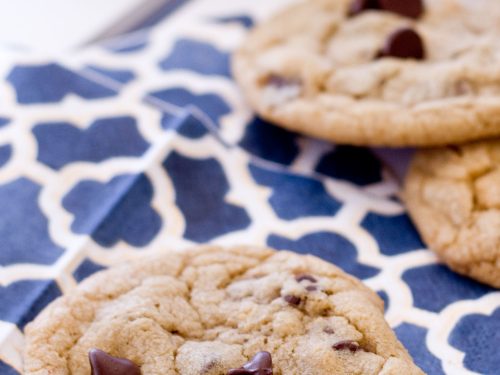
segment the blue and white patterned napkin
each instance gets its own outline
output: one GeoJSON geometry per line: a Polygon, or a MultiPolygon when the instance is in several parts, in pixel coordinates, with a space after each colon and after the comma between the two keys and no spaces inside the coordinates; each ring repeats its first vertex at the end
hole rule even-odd
{"type": "Polygon", "coordinates": [[[398,184],[369,149],[330,145],[293,134],[255,118],[229,74],[230,52],[241,42],[250,26],[289,1],[239,0],[192,0],[160,25],[67,56],[47,57],[4,50],[0,64],[0,207],[0,374],[22,373],[23,327],[54,298],[70,291],[86,276],[111,265],[149,253],[207,242],[222,244],[257,244],[317,255],[364,280],[386,300],[386,317],[419,366],[430,374],[500,374],[500,293],[449,271],[425,248],[397,198],[398,184]]]}

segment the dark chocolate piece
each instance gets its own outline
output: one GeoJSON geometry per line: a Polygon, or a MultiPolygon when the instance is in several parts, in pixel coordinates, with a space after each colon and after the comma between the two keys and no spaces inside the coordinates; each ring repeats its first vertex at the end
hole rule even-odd
{"type": "Polygon", "coordinates": [[[424,10],[424,6],[422,0],[378,0],[379,5],[380,9],[398,14],[407,17],[415,19],[419,18],[422,14],[424,10]]]}
{"type": "Polygon", "coordinates": [[[91,375],[142,375],[139,367],[131,361],[127,359],[114,357],[103,351],[98,349],[91,349],[88,354],[91,367],[91,375]]]}
{"type": "Polygon", "coordinates": [[[350,340],[346,340],[338,342],[332,346],[333,349],[338,350],[349,350],[354,353],[355,352],[360,348],[359,344],[357,342],[350,340]]]}
{"type": "Polygon", "coordinates": [[[404,59],[414,59],[421,60],[425,58],[425,52],[422,39],[412,28],[401,28],[390,34],[384,46],[377,56],[378,58],[387,57],[392,57],[404,59]]]}
{"type": "Polygon", "coordinates": [[[312,282],[312,283],[316,283],[318,281],[312,276],[307,274],[303,274],[295,277],[296,281],[300,283],[301,282],[306,280],[312,282]]]}
{"type": "Polygon", "coordinates": [[[202,373],[206,373],[208,372],[217,365],[217,361],[215,360],[210,360],[209,362],[204,365],[201,371],[202,373]]]}
{"type": "Polygon", "coordinates": [[[276,74],[271,74],[265,78],[265,84],[269,86],[273,86],[277,88],[282,88],[292,86],[301,86],[302,84],[301,80],[297,78],[286,77],[276,74]]]}
{"type": "Polygon", "coordinates": [[[283,297],[285,301],[291,305],[297,306],[300,304],[301,300],[301,298],[296,296],[291,295],[287,295],[283,297]]]}
{"type": "Polygon", "coordinates": [[[232,369],[228,371],[227,375],[273,375],[272,364],[272,360],[270,352],[261,351],[256,354],[251,360],[238,369],[232,369]]]}
{"type": "Polygon", "coordinates": [[[378,0],[353,0],[350,6],[348,14],[351,17],[363,12],[364,11],[370,9],[380,9],[378,2],[378,0]]]}

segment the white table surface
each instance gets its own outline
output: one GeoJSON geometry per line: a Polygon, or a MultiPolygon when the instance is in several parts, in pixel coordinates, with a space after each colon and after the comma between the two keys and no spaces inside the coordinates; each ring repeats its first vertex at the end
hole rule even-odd
{"type": "Polygon", "coordinates": [[[107,28],[131,14],[138,13],[151,2],[156,2],[160,0],[0,0],[0,44],[53,53],[59,53],[86,43],[97,35],[103,34],[107,28]]]}

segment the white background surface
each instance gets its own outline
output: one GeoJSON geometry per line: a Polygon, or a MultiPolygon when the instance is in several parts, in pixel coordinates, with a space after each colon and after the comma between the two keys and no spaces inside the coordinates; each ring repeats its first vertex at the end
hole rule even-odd
{"type": "Polygon", "coordinates": [[[15,46],[21,48],[33,49],[46,52],[59,52],[76,47],[84,43],[103,32],[110,26],[140,7],[144,0],[0,0],[0,43],[15,46]]]}

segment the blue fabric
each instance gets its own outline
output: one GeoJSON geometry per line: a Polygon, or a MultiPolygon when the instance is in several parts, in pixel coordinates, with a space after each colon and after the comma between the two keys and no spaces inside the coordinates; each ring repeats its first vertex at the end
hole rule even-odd
{"type": "Polygon", "coordinates": [[[135,73],[132,71],[124,69],[113,69],[105,68],[94,65],[89,65],[85,68],[103,75],[107,77],[117,81],[123,84],[125,84],[131,81],[135,78],[135,73]]]}
{"type": "Polygon", "coordinates": [[[11,322],[17,325],[22,329],[25,325],[35,318],[40,311],[50,302],[61,295],[60,291],[56,283],[50,280],[29,280],[29,279],[10,284],[6,287],[0,286],[0,300],[4,302],[0,306],[0,319],[6,321],[11,322]]]}
{"type": "Polygon", "coordinates": [[[0,146],[0,167],[4,166],[9,160],[12,154],[12,146],[10,145],[2,145],[4,146],[0,146]]]}
{"type": "Polygon", "coordinates": [[[384,311],[387,312],[387,309],[388,311],[390,305],[390,301],[389,297],[385,291],[378,291],[377,293],[382,300],[383,300],[384,304],[384,311]]]}
{"type": "Polygon", "coordinates": [[[335,233],[320,232],[308,235],[294,241],[277,235],[271,235],[268,239],[269,246],[277,249],[292,250],[299,253],[306,254],[313,254],[325,260],[335,264],[347,272],[363,279],[375,276],[380,271],[375,268],[361,264],[357,260],[357,252],[355,246],[342,236],[335,233]]]}
{"type": "Polygon", "coordinates": [[[11,84],[15,90],[17,95],[17,101],[21,104],[54,103],[59,102],[71,93],[87,99],[97,99],[117,95],[113,90],[102,86],[81,76],[74,72],[69,70],[58,64],[50,64],[30,66],[24,65],[15,66],[6,78],[11,84]]]}
{"type": "Polygon", "coordinates": [[[231,109],[227,103],[220,97],[214,94],[195,94],[185,89],[178,87],[153,92],[149,95],[153,97],[165,102],[181,107],[194,106],[201,110],[213,121],[215,125],[218,125],[221,117],[229,113],[231,109]]]}
{"type": "Polygon", "coordinates": [[[500,358],[498,354],[500,339],[500,309],[497,309],[489,316],[478,314],[473,314],[463,317],[456,326],[450,337],[450,343],[456,348],[465,353],[465,357],[464,364],[469,370],[485,374],[493,374],[492,370],[497,371],[500,369],[500,358]]]}
{"type": "Polygon", "coordinates": [[[225,197],[229,190],[229,186],[223,170],[218,162],[214,159],[194,160],[186,158],[176,153],[172,153],[163,163],[166,172],[173,180],[177,194],[176,201],[186,220],[186,229],[184,236],[188,239],[199,242],[204,242],[229,232],[245,228],[250,224],[250,218],[243,208],[225,202],[225,197]]]}
{"type": "Polygon", "coordinates": [[[398,338],[405,346],[412,356],[420,359],[419,365],[427,374],[440,375],[444,374],[441,364],[438,358],[437,358],[429,352],[426,346],[425,339],[427,332],[427,330],[412,324],[404,323],[394,329],[398,338]]]}
{"type": "Polygon", "coordinates": [[[148,149],[149,145],[138,132],[135,118],[129,117],[115,117],[95,120],[87,129],[82,130],[69,123],[42,123],[35,126],[33,131],[38,143],[38,160],[55,169],[60,169],[66,165],[76,161],[98,162],[118,156],[140,156],[148,149]]]}
{"type": "Polygon", "coordinates": [[[123,175],[115,177],[110,181],[106,183],[91,181],[83,181],[73,188],[63,200],[63,204],[66,209],[74,214],[75,219],[71,228],[78,233],[90,234],[95,241],[103,246],[109,247],[114,245],[121,240],[138,247],[146,246],[158,232],[161,226],[161,219],[157,212],[151,207],[152,192],[152,185],[144,174],[138,175],[123,175]]]}
{"type": "Polygon", "coordinates": [[[318,181],[312,178],[273,171],[259,167],[255,165],[251,165],[250,170],[256,182],[272,189],[272,194],[269,200],[271,205],[279,217],[286,220],[291,220],[306,216],[334,216],[341,206],[340,202],[327,193],[323,185],[318,181]]]}
{"type": "Polygon", "coordinates": [[[430,265],[410,269],[405,272],[402,277],[411,289],[415,302],[415,306],[434,312],[438,312],[450,304],[463,299],[476,299],[483,296],[487,293],[492,291],[493,289],[454,273],[444,266],[438,265],[430,265]]]}
{"type": "Polygon", "coordinates": [[[244,27],[246,28],[250,28],[254,26],[254,22],[252,18],[246,15],[234,15],[232,16],[225,16],[214,18],[215,22],[223,24],[239,24],[244,27]]]}
{"type": "Polygon", "coordinates": [[[5,117],[0,117],[0,128],[6,126],[10,121],[10,119],[5,117]]]}
{"type": "Polygon", "coordinates": [[[101,265],[96,263],[89,259],[85,259],[77,268],[73,273],[75,280],[79,281],[79,282],[90,276],[94,273],[102,270],[106,268],[101,265]]]}
{"type": "Polygon", "coordinates": [[[186,112],[186,114],[180,117],[177,117],[170,114],[163,114],[162,121],[162,127],[165,129],[170,129],[187,138],[193,139],[197,139],[201,138],[209,133],[209,131],[198,118],[194,117],[190,112],[186,112]]]}
{"type": "Polygon", "coordinates": [[[368,185],[382,181],[381,171],[382,173],[382,166],[380,162],[368,149],[364,148],[345,146],[337,146],[333,151],[323,156],[316,168],[317,172],[339,179],[349,181],[361,186],[368,185]]]}
{"type": "Polygon", "coordinates": [[[166,71],[171,70],[191,70],[198,73],[208,75],[217,75],[230,76],[229,57],[229,53],[221,51],[209,44],[194,40],[186,39],[180,39],[175,44],[169,55],[159,63],[160,68],[166,71]]]}
{"type": "Polygon", "coordinates": [[[379,245],[381,253],[388,255],[395,255],[425,247],[415,228],[406,214],[398,215],[381,215],[374,213],[369,213],[364,219],[361,224],[377,241],[379,245]]]}
{"type": "Polygon", "coordinates": [[[113,43],[103,44],[102,47],[117,54],[125,54],[123,55],[139,52],[146,48],[148,44],[148,39],[147,35],[144,35],[143,38],[134,40],[135,41],[131,43],[129,40],[127,44],[117,44],[113,43]]]}
{"type": "Polygon", "coordinates": [[[0,265],[8,265],[18,263],[52,264],[62,255],[63,249],[55,244],[48,233],[48,222],[38,205],[38,198],[42,187],[27,178],[20,178],[12,182],[0,185],[0,205],[3,213],[0,217],[0,265]]]}
{"type": "Polygon", "coordinates": [[[272,161],[282,164],[290,165],[295,160],[299,153],[298,139],[297,135],[267,122],[259,117],[255,117],[246,127],[244,135],[240,143],[240,147],[255,155],[263,158],[272,161]]]}
{"type": "Polygon", "coordinates": [[[19,375],[20,373],[18,372],[13,368],[4,362],[0,360],[0,374],[5,375],[19,375]]]}

